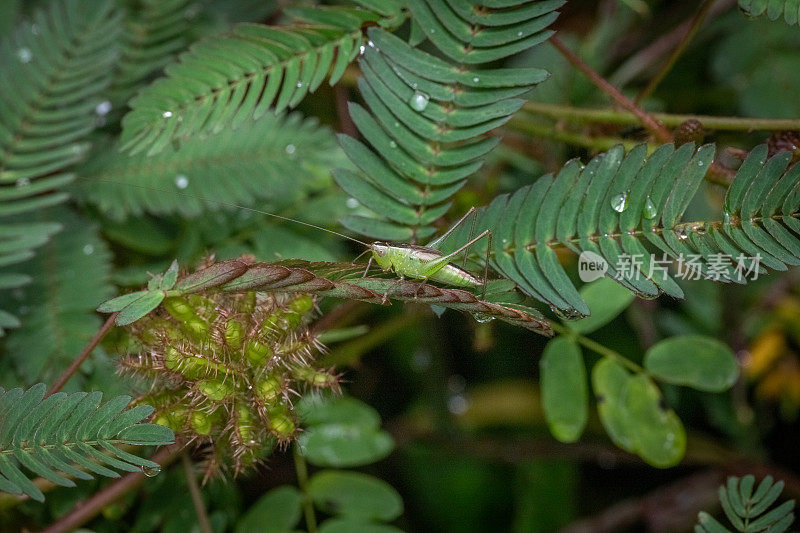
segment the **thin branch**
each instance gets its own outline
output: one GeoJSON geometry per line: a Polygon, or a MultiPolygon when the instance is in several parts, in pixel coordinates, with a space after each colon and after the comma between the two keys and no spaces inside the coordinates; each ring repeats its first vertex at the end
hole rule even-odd
{"type": "Polygon", "coordinates": [[[556,36],[551,36],[550,42],[569,62],[588,77],[590,81],[607,94],[621,106],[635,115],[645,127],[651,131],[662,143],[672,142],[672,135],[664,126],[660,124],[650,115],[645,112],[602,77],[578,56],[566,47],[562,41],[556,36]]]}
{"type": "MultiPolygon", "coordinates": [[[[67,533],[85,524],[101,512],[104,507],[115,501],[131,490],[135,489],[147,479],[144,473],[137,472],[129,474],[114,482],[95,494],[91,498],[77,503],[72,510],[45,529],[40,533],[67,533]]],[[[160,450],[151,459],[164,467],[174,461],[182,451],[182,445],[174,444],[160,450]]]]}
{"type": "Polygon", "coordinates": [[[109,316],[107,320],[81,352],[73,361],[69,367],[63,372],[47,392],[46,396],[49,396],[61,390],[68,381],[78,370],[85,361],[114,325],[116,317],[120,313],[116,312],[109,316]]]}
{"type": "Polygon", "coordinates": [[[655,75],[636,97],[635,103],[639,104],[649,96],[672,68],[704,22],[708,16],[715,0],[705,0],[698,11],[692,19],[686,32],[666,61],[655,75]]]}
{"type": "Polygon", "coordinates": [[[196,477],[191,459],[187,453],[181,453],[181,459],[187,483],[195,511],[201,533],[213,533],[213,529],[210,522],[196,477]]]}
{"type": "Polygon", "coordinates": [[[293,448],[293,454],[297,477],[299,486],[303,493],[303,505],[307,529],[309,533],[316,533],[317,529],[317,525],[315,513],[308,491],[308,474],[306,461],[300,453],[297,444],[293,448]]]}
{"type": "MultiPolygon", "coordinates": [[[[696,120],[703,124],[704,128],[714,130],[751,132],[760,131],[800,130],[800,119],[778,119],[733,117],[684,114],[652,113],[651,116],[667,127],[676,127],[689,120],[696,120]]],[[[605,108],[584,108],[529,101],[523,106],[523,110],[533,114],[549,117],[556,120],[566,120],[580,124],[589,124],[598,123],[631,126],[640,124],[639,119],[632,113],[605,108]]]]}

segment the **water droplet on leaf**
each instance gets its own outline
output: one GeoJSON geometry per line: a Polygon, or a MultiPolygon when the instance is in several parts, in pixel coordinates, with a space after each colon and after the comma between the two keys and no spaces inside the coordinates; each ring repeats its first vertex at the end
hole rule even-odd
{"type": "Polygon", "coordinates": [[[421,112],[427,107],[430,97],[426,94],[416,90],[408,102],[410,107],[416,111],[421,112]]]}
{"type": "Polygon", "coordinates": [[[20,178],[14,183],[18,187],[26,187],[30,186],[31,183],[29,178],[20,178]]]}
{"type": "Polygon", "coordinates": [[[611,206],[616,212],[622,213],[627,208],[628,204],[628,199],[627,192],[615,195],[611,200],[611,206]]]}
{"type": "Polygon", "coordinates": [[[162,113],[162,117],[165,118],[169,118],[173,116],[173,113],[170,111],[166,111],[162,113]]]}
{"type": "Polygon", "coordinates": [[[296,150],[296,149],[295,145],[291,144],[288,144],[285,148],[285,152],[290,155],[294,154],[296,150]]]}
{"type": "Polygon", "coordinates": [[[111,102],[107,101],[103,101],[95,107],[95,113],[100,116],[105,115],[111,111],[112,107],[111,102]]]}
{"type": "Polygon", "coordinates": [[[86,255],[90,255],[93,253],[94,249],[93,245],[91,244],[86,244],[83,248],[83,253],[86,255]]]}
{"type": "Polygon", "coordinates": [[[33,55],[30,49],[26,48],[21,48],[17,50],[17,56],[21,63],[28,63],[32,60],[33,55]]]}
{"type": "Polygon", "coordinates": [[[397,147],[397,143],[394,141],[390,141],[389,145],[390,145],[391,148],[395,148],[397,147]]]}
{"type": "Polygon", "coordinates": [[[184,189],[188,187],[189,181],[187,177],[184,175],[180,174],[175,177],[175,183],[176,187],[180,189],[184,189]]]}
{"type": "Polygon", "coordinates": [[[648,195],[644,204],[642,213],[644,218],[650,220],[656,217],[657,213],[657,210],[649,195],[648,195]]]}
{"type": "Polygon", "coordinates": [[[484,313],[476,312],[471,314],[473,317],[477,322],[482,323],[486,323],[491,321],[495,319],[495,317],[484,313]]]}
{"type": "Polygon", "coordinates": [[[354,198],[348,198],[346,201],[346,206],[351,209],[355,209],[359,207],[359,205],[360,205],[358,200],[354,198]]]}
{"type": "Polygon", "coordinates": [[[142,469],[143,474],[148,477],[154,477],[158,475],[161,471],[161,467],[160,466],[152,467],[147,466],[143,466],[142,469]]]}

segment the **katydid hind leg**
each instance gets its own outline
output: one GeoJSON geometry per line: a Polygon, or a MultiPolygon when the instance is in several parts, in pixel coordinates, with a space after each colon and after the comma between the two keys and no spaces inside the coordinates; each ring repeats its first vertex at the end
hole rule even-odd
{"type": "Polygon", "coordinates": [[[471,207],[464,216],[454,224],[443,234],[437,238],[426,245],[429,248],[438,249],[437,246],[443,242],[446,238],[470,216],[476,211],[475,207],[471,207]]]}

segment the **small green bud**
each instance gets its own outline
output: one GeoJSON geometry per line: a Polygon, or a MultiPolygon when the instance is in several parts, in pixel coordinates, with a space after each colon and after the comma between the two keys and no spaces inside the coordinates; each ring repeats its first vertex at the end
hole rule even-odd
{"type": "Polygon", "coordinates": [[[289,308],[293,311],[302,315],[306,313],[312,309],[314,304],[314,300],[310,296],[304,295],[296,298],[289,303],[289,308]]]}
{"type": "Polygon", "coordinates": [[[280,396],[283,392],[283,386],[281,382],[278,378],[271,376],[267,376],[256,383],[256,393],[259,398],[266,401],[272,400],[280,396]]]}
{"type": "Polygon", "coordinates": [[[266,360],[274,355],[274,352],[271,347],[263,343],[253,339],[247,341],[245,348],[245,356],[248,362],[255,366],[261,366],[266,360]]]}
{"type": "Polygon", "coordinates": [[[281,411],[274,411],[270,413],[269,420],[269,428],[278,439],[287,439],[292,437],[296,430],[296,425],[292,419],[281,411]]]}
{"type": "Polygon", "coordinates": [[[171,297],[164,300],[163,305],[169,314],[180,321],[186,321],[197,316],[194,310],[184,298],[180,297],[171,297]]]}
{"type": "Polygon", "coordinates": [[[209,435],[213,424],[210,416],[202,411],[195,411],[190,414],[189,421],[191,426],[199,435],[209,435]]]}
{"type": "Polygon", "coordinates": [[[207,322],[198,316],[196,316],[186,320],[183,324],[185,330],[191,334],[195,339],[202,340],[206,339],[208,336],[210,327],[207,322]]]}
{"type": "Polygon", "coordinates": [[[256,417],[246,405],[238,405],[236,411],[237,416],[236,425],[236,430],[240,437],[243,443],[248,445],[253,443],[255,435],[254,436],[253,424],[256,417]]]}
{"type": "Polygon", "coordinates": [[[235,320],[229,320],[226,324],[225,337],[225,341],[228,346],[233,349],[239,349],[242,344],[244,333],[244,326],[242,323],[235,320]]]}
{"type": "Polygon", "coordinates": [[[225,380],[223,376],[222,378],[202,380],[197,382],[197,389],[205,396],[214,401],[221,401],[232,394],[234,391],[234,387],[231,379],[225,380]]]}

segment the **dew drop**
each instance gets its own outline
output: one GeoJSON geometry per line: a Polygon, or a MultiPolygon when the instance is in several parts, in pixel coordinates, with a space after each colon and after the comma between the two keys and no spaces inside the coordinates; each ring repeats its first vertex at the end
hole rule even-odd
{"type": "Polygon", "coordinates": [[[621,213],[625,211],[628,205],[628,201],[627,192],[615,195],[611,200],[611,207],[617,212],[621,213]]]}
{"type": "Polygon", "coordinates": [[[430,29],[430,33],[433,34],[435,33],[435,29],[431,28],[433,29],[430,29]]]}
{"type": "Polygon", "coordinates": [[[302,88],[303,86],[303,85],[302,81],[298,81],[296,84],[297,89],[298,88],[302,88]]]}
{"type": "Polygon", "coordinates": [[[17,56],[20,62],[24,63],[28,63],[32,60],[33,55],[30,49],[24,47],[17,50],[17,56]]]}
{"type": "Polygon", "coordinates": [[[346,206],[351,209],[355,209],[359,207],[360,203],[357,199],[351,197],[346,200],[346,206]]]}
{"type": "Polygon", "coordinates": [[[182,174],[180,174],[175,177],[175,183],[176,187],[180,189],[184,189],[188,187],[189,182],[188,177],[182,174]]]}
{"type": "Polygon", "coordinates": [[[95,113],[100,116],[103,116],[110,112],[112,108],[112,105],[110,101],[103,101],[95,107],[95,113]]]}
{"type": "Polygon", "coordinates": [[[365,45],[361,45],[359,49],[359,55],[363,55],[364,54],[366,49],[365,45]]]}
{"type": "Polygon", "coordinates": [[[173,116],[173,113],[170,111],[166,111],[162,113],[162,117],[165,118],[169,118],[173,116]]]}
{"type": "Polygon", "coordinates": [[[294,154],[296,150],[296,146],[292,144],[288,144],[285,148],[285,152],[290,155],[294,154]]]}
{"type": "Polygon", "coordinates": [[[147,466],[143,466],[142,469],[143,474],[148,477],[154,477],[158,475],[161,471],[161,467],[160,466],[152,467],[147,466]]]}
{"type": "Polygon", "coordinates": [[[517,34],[518,37],[522,37],[523,36],[523,32],[522,31],[518,31],[517,34]]]}
{"type": "Polygon", "coordinates": [[[642,214],[645,219],[652,220],[657,214],[656,208],[649,195],[647,195],[642,214]]]}
{"type": "Polygon", "coordinates": [[[476,83],[479,82],[479,77],[473,77],[472,81],[476,83]]]}
{"type": "Polygon", "coordinates": [[[369,40],[367,44],[370,48],[375,48],[374,42],[370,40],[369,40]]]}
{"type": "Polygon", "coordinates": [[[453,414],[458,415],[464,414],[469,408],[469,403],[465,396],[460,394],[451,396],[448,400],[448,411],[453,414]]]}
{"type": "Polygon", "coordinates": [[[486,323],[491,321],[495,319],[495,317],[484,313],[476,312],[471,314],[473,317],[477,322],[482,323],[486,323]]]}
{"type": "Polygon", "coordinates": [[[19,188],[31,186],[30,185],[31,183],[29,178],[19,178],[15,183],[16,187],[21,187],[19,188]]]}
{"type": "Polygon", "coordinates": [[[83,253],[86,255],[91,255],[94,251],[94,246],[91,244],[86,244],[83,248],[83,253]]]}
{"type": "Polygon", "coordinates": [[[408,102],[410,107],[416,111],[421,112],[427,107],[430,97],[426,94],[416,90],[408,102]]]}
{"type": "Polygon", "coordinates": [[[397,143],[394,141],[390,141],[389,145],[390,145],[391,148],[397,148],[397,143]]]}
{"type": "Polygon", "coordinates": [[[704,162],[702,161],[698,161],[698,166],[703,166],[704,164],[704,162]]]}

